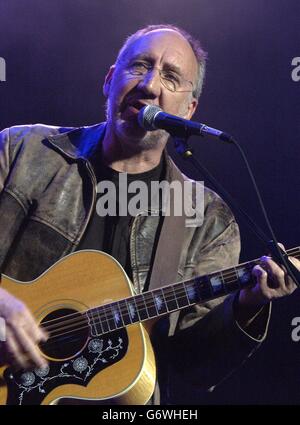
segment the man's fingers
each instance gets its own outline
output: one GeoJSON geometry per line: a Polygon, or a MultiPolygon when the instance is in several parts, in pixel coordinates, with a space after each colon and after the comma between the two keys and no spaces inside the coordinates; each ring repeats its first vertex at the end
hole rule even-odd
{"type": "Polygon", "coordinates": [[[22,351],[19,343],[18,343],[16,338],[13,332],[9,329],[7,331],[7,339],[5,343],[5,350],[6,362],[7,362],[18,368],[21,368],[26,369],[30,367],[30,364],[27,358],[22,351]]]}
{"type": "Polygon", "coordinates": [[[26,327],[27,331],[36,342],[37,343],[48,340],[48,335],[45,329],[42,328],[38,326],[35,320],[29,310],[26,310],[24,320],[26,324],[26,327]]]}
{"type": "Polygon", "coordinates": [[[284,295],[286,291],[287,293],[286,278],[286,274],[284,270],[268,256],[263,256],[260,260],[260,264],[263,269],[267,272],[269,282],[271,287],[277,289],[275,288],[279,288],[282,292],[284,295]]]}
{"type": "Polygon", "coordinates": [[[6,339],[1,346],[1,364],[7,356],[8,360],[6,363],[16,364],[23,368],[27,368],[31,366],[44,367],[48,364],[41,354],[37,345],[42,341],[46,341],[48,338],[47,332],[38,326],[33,316],[25,304],[13,296],[1,287],[0,289],[1,315],[5,321],[6,333],[6,339]]]}
{"type": "Polygon", "coordinates": [[[300,260],[294,257],[288,257],[289,259],[298,270],[300,271],[300,260]]]}
{"type": "Polygon", "coordinates": [[[295,290],[296,286],[288,276],[284,268],[281,267],[276,263],[268,256],[264,256],[260,258],[260,264],[254,267],[253,272],[257,279],[257,284],[261,291],[263,296],[270,300],[276,298],[282,297],[291,294],[295,290]]]}
{"type": "Polygon", "coordinates": [[[260,266],[261,265],[257,265],[253,268],[252,272],[253,274],[256,278],[258,287],[257,288],[255,287],[254,289],[257,289],[257,292],[261,292],[262,301],[266,302],[267,301],[271,301],[274,296],[274,291],[268,284],[268,274],[265,269],[260,266]]]}
{"type": "MultiPolygon", "coordinates": [[[[283,294],[286,295],[292,293],[297,287],[297,286],[292,278],[291,278],[287,275],[287,271],[285,267],[283,266],[279,267],[283,270],[284,270],[285,276],[284,287],[288,289],[289,290],[285,293],[283,294]]],[[[293,257],[288,257],[291,263],[300,271],[300,261],[297,259],[293,257]]],[[[278,245],[286,254],[286,250],[283,244],[282,243],[278,243],[278,245]]],[[[269,273],[270,277],[270,279],[272,279],[271,275],[273,274],[269,273]]],[[[270,254],[269,254],[270,256],[272,255],[270,254]]],[[[264,267],[263,264],[262,267],[264,267]]],[[[276,282],[279,283],[281,282],[276,282]]]]}
{"type": "MultiPolygon", "coordinates": [[[[19,327],[14,330],[16,339],[19,346],[19,352],[22,356],[26,358],[28,362],[29,362],[35,366],[40,367],[46,367],[47,363],[41,354],[36,344],[40,341],[40,338],[33,338],[28,331],[26,327],[19,327]]],[[[37,330],[35,334],[38,334],[37,330]]]]}

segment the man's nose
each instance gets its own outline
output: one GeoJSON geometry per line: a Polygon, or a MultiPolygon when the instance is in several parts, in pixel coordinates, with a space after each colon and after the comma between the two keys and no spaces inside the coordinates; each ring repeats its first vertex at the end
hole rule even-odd
{"type": "Polygon", "coordinates": [[[144,91],[147,95],[149,95],[153,97],[159,97],[161,90],[161,83],[159,70],[156,68],[152,68],[152,69],[148,71],[141,81],[139,83],[139,88],[144,91]]]}

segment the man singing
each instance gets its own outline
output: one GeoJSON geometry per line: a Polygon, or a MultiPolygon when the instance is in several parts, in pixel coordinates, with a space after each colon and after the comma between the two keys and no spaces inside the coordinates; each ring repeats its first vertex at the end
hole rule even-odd
{"type": "MultiPolygon", "coordinates": [[[[204,188],[204,221],[197,226],[186,226],[185,218],[172,215],[154,214],[126,215],[102,216],[97,213],[97,183],[106,180],[113,182],[117,190],[120,175],[125,172],[129,182],[143,181],[149,189],[152,181],[179,181],[182,185],[187,179],[172,162],[165,149],[169,135],[164,130],[146,131],[138,125],[137,117],[140,109],[147,105],[154,105],[173,115],[191,119],[196,109],[203,84],[206,56],[198,41],[182,29],[169,25],[153,25],[139,30],[127,39],[105,79],[103,91],[107,99],[107,122],[95,126],[78,128],[63,128],[41,125],[16,126],[0,132],[0,218],[0,248],[1,270],[5,275],[23,281],[28,281],[36,278],[59,259],[76,250],[95,249],[107,252],[117,259],[127,273],[136,292],[140,293],[149,289],[206,274],[238,264],[240,245],[238,226],[229,208],[217,194],[204,188]]],[[[293,292],[296,285],[270,257],[264,256],[252,272],[256,280],[252,285],[225,298],[199,304],[163,317],[155,327],[152,336],[158,370],[157,383],[152,402],[166,404],[187,403],[191,393],[204,391],[216,385],[242,363],[265,340],[270,314],[270,302],[293,292]]],[[[0,342],[1,363],[16,365],[24,369],[46,366],[46,361],[36,345],[48,337],[24,303],[3,289],[0,289],[0,315],[7,322],[6,342],[0,342]]],[[[87,281],[85,291],[90,291],[87,281]]]]}

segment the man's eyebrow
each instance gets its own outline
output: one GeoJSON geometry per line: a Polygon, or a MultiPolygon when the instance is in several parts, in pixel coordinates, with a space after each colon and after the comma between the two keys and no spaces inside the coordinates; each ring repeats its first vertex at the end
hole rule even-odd
{"type": "Polygon", "coordinates": [[[137,54],[132,56],[129,60],[129,62],[131,62],[138,59],[144,60],[149,62],[153,62],[155,60],[149,55],[145,54],[141,53],[142,54],[137,53],[137,54]]]}
{"type": "MultiPolygon", "coordinates": [[[[144,60],[150,63],[153,63],[155,59],[149,55],[141,53],[142,54],[137,54],[131,57],[130,62],[131,62],[138,59],[144,60]]],[[[163,67],[164,70],[168,70],[176,73],[181,76],[182,76],[182,72],[180,68],[176,65],[171,63],[165,63],[163,67]]]]}
{"type": "Polygon", "coordinates": [[[165,65],[164,63],[164,70],[166,70],[174,72],[181,76],[182,75],[182,71],[181,71],[180,67],[179,67],[175,65],[170,63],[166,63],[165,65]]]}

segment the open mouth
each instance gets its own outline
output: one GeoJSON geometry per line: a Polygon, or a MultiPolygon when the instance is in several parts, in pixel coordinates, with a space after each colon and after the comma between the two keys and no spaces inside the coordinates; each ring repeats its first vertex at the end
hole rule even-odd
{"type": "Polygon", "coordinates": [[[147,104],[142,102],[138,100],[134,100],[136,101],[127,101],[121,109],[121,114],[124,120],[129,120],[137,119],[137,116],[139,112],[143,107],[147,106],[147,104]]]}

